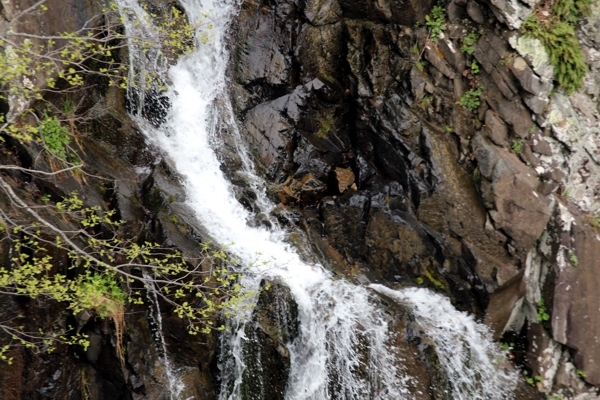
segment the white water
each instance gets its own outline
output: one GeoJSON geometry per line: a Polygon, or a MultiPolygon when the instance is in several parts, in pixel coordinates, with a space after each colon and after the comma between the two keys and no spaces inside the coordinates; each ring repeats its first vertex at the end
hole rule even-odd
{"type": "Polygon", "coordinates": [[[416,322],[427,337],[433,341],[437,354],[450,382],[453,400],[505,400],[517,379],[516,373],[502,367],[507,360],[494,344],[489,331],[486,326],[477,323],[472,316],[456,310],[447,298],[422,288],[411,288],[395,291],[378,284],[372,284],[370,287],[399,301],[412,309],[416,322]]]}
{"type": "Polygon", "coordinates": [[[151,314],[150,314],[154,327],[155,342],[159,348],[157,349],[163,365],[166,382],[169,392],[170,400],[178,400],[184,388],[184,386],[170,362],[166,343],[164,335],[162,317],[157,293],[151,277],[145,273],[143,276],[148,284],[146,294],[148,300],[151,307],[151,314]]]}
{"type": "MultiPolygon", "coordinates": [[[[245,285],[256,287],[262,277],[279,278],[289,286],[299,308],[300,334],[294,342],[287,344],[290,351],[291,370],[285,397],[291,400],[315,399],[410,399],[405,387],[408,377],[404,374],[396,356],[389,348],[392,339],[384,312],[372,303],[368,289],[340,280],[333,280],[330,273],[318,265],[308,265],[302,262],[294,250],[285,243],[285,233],[277,228],[272,231],[250,227],[247,222],[252,216],[236,201],[230,184],[221,172],[215,135],[220,124],[229,123],[231,135],[237,135],[227,94],[225,73],[228,55],[225,49],[225,35],[229,20],[236,10],[236,2],[231,0],[181,0],[192,22],[207,13],[214,26],[210,45],[199,45],[197,50],[169,70],[169,77],[172,83],[168,93],[172,106],[167,122],[158,129],[138,119],[147,138],[171,158],[180,174],[184,176],[189,205],[217,243],[233,243],[228,247],[246,266],[255,261],[259,252],[271,263],[257,268],[245,285]],[[331,379],[341,389],[332,394],[331,379]],[[369,373],[360,375],[355,372],[365,366],[369,373]]],[[[241,348],[244,339],[243,325],[240,321],[241,328],[229,336],[232,358],[223,361],[223,376],[233,387],[232,391],[222,390],[221,400],[240,399],[241,378],[245,365],[241,348]]],[[[236,137],[247,168],[247,175],[258,189],[262,182],[252,172],[250,159],[244,154],[242,141],[236,137]]],[[[122,5],[140,13],[131,3],[136,0],[121,0],[122,5]]],[[[469,398],[486,398],[487,394],[475,392],[469,398]]],[[[465,368],[477,371],[479,365],[472,365],[465,368]]],[[[507,386],[502,386],[502,393],[509,395],[507,386]]],[[[440,346],[437,352],[450,350],[440,346]]],[[[261,207],[270,207],[263,200],[261,207]]]]}

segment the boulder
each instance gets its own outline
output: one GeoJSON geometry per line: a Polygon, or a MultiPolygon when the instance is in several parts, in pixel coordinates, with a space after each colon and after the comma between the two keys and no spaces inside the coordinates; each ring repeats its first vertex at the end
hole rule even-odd
{"type": "Polygon", "coordinates": [[[467,5],[467,12],[470,18],[478,24],[484,24],[486,20],[484,8],[474,0],[470,0],[467,5]]]}

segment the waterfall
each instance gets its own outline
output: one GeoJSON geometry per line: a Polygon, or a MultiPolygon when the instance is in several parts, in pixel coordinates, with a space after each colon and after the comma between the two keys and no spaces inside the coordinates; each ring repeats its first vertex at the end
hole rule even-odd
{"type": "Polygon", "coordinates": [[[164,374],[169,392],[170,400],[178,400],[184,388],[183,384],[178,377],[171,364],[168,356],[168,352],[164,334],[162,318],[158,297],[152,278],[148,274],[144,272],[143,277],[148,284],[146,294],[150,307],[150,316],[153,324],[154,332],[154,338],[155,342],[159,348],[157,348],[159,354],[162,353],[161,357],[165,373],[164,374]]]}
{"type": "Polygon", "coordinates": [[[397,300],[411,308],[414,313],[417,324],[423,331],[425,336],[432,340],[435,346],[437,354],[446,373],[451,388],[452,398],[456,400],[505,400],[516,378],[515,374],[503,368],[502,364],[507,362],[505,357],[499,352],[492,340],[489,330],[483,325],[477,323],[472,316],[456,310],[447,298],[421,288],[411,288],[395,291],[378,284],[372,284],[370,287],[397,300]]]}
{"type": "MultiPolygon", "coordinates": [[[[194,52],[169,69],[170,86],[167,95],[171,105],[164,123],[157,127],[134,115],[147,139],[171,158],[180,174],[184,177],[188,203],[215,242],[230,244],[229,248],[246,266],[252,264],[259,253],[270,263],[256,267],[244,278],[246,287],[257,289],[262,278],[278,279],[288,286],[298,307],[299,335],[287,347],[289,351],[290,369],[285,398],[290,400],[357,399],[410,399],[406,384],[411,378],[402,367],[401,357],[390,350],[394,337],[389,327],[389,317],[374,299],[373,291],[340,279],[332,279],[332,274],[320,265],[307,265],[286,241],[285,232],[274,223],[271,230],[249,226],[248,222],[253,216],[235,199],[231,184],[222,173],[218,156],[219,144],[215,139],[219,126],[227,125],[227,131],[238,144],[247,177],[262,196],[258,206],[267,213],[273,207],[265,199],[262,181],[255,173],[235,125],[228,96],[225,72],[228,59],[225,34],[231,17],[236,11],[236,0],[180,0],[192,22],[208,14],[213,26],[208,44],[200,44],[194,52]]],[[[483,384],[499,392],[494,396],[482,385],[457,383],[451,390],[456,399],[509,398],[515,380],[490,372],[486,363],[485,372],[477,372],[481,359],[472,357],[467,368],[467,360],[457,360],[450,355],[440,358],[451,378],[473,370],[467,379],[481,376],[488,380],[483,384]]],[[[244,341],[250,340],[244,332],[245,322],[238,320],[231,323],[232,333],[223,337],[229,349],[221,364],[223,385],[220,400],[241,399],[242,375],[248,366],[242,351],[244,341]]],[[[413,304],[414,312],[428,332],[436,327],[437,320],[428,318],[427,311],[417,297],[440,303],[439,297],[427,291],[419,291],[419,296],[412,296],[410,291],[396,292],[398,300],[413,304]]],[[[462,334],[453,330],[471,329],[478,341],[485,343],[486,351],[477,354],[486,362],[497,355],[484,328],[471,319],[463,318],[463,325],[444,325],[450,336],[462,334]]],[[[456,351],[434,330],[431,335],[439,353],[456,351]]],[[[122,7],[141,12],[128,4],[135,0],[121,0],[122,7]]],[[[378,291],[390,290],[383,287],[374,287],[378,291]]],[[[448,301],[448,310],[454,310],[448,301]]]]}

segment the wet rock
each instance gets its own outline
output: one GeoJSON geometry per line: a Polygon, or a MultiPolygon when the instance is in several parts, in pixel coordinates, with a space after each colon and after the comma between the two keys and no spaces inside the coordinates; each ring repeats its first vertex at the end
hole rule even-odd
{"type": "MultiPolygon", "coordinates": [[[[518,273],[518,269],[513,265],[507,265],[482,252],[480,249],[470,244],[467,240],[463,240],[463,252],[465,260],[470,264],[471,268],[479,275],[486,286],[486,290],[490,293],[496,292],[499,287],[505,287],[517,277],[518,273]]],[[[489,312],[498,312],[499,310],[495,308],[490,308],[494,311],[489,312]]],[[[512,307],[508,307],[509,313],[512,307]]]]}
{"type": "Polygon", "coordinates": [[[241,391],[241,399],[249,400],[258,398],[275,399],[283,399],[290,369],[290,355],[287,347],[297,336],[299,331],[298,312],[297,304],[290,293],[290,289],[281,282],[276,281],[271,284],[262,283],[262,290],[256,307],[251,322],[247,323],[245,331],[246,337],[243,346],[243,354],[246,368],[242,376],[241,391]]]}
{"type": "Polygon", "coordinates": [[[286,56],[286,47],[283,36],[276,26],[274,15],[257,12],[241,13],[244,19],[243,41],[240,45],[240,49],[236,54],[237,59],[236,81],[242,85],[246,85],[261,80],[272,85],[281,85],[287,82],[289,78],[289,60],[286,56]]]}
{"type": "Polygon", "coordinates": [[[336,0],[309,0],[306,5],[304,12],[310,23],[317,26],[322,25],[330,24],[338,22],[342,14],[342,10],[338,1],[336,0]]]}
{"type": "Polygon", "coordinates": [[[509,325],[513,312],[521,307],[526,288],[526,283],[523,277],[523,269],[518,274],[514,275],[500,287],[493,292],[489,297],[489,303],[486,311],[485,322],[492,330],[495,339],[499,340],[504,332],[511,327],[509,325]]]}
{"type": "Polygon", "coordinates": [[[257,322],[262,330],[270,336],[273,340],[279,344],[288,344],[294,341],[299,332],[298,307],[288,287],[280,281],[273,281],[268,289],[267,283],[263,282],[261,291],[253,317],[253,320],[257,322]]]}
{"type": "Polygon", "coordinates": [[[249,144],[251,149],[259,158],[264,167],[272,168],[285,157],[285,148],[289,140],[286,134],[291,128],[289,124],[281,113],[280,102],[273,102],[260,105],[250,110],[247,115],[244,125],[249,135],[249,144]]]}
{"type": "Polygon", "coordinates": [[[365,240],[369,250],[367,254],[367,262],[374,270],[387,279],[393,280],[395,275],[421,276],[428,265],[427,260],[435,251],[426,234],[421,228],[410,223],[406,215],[399,211],[388,213],[381,210],[374,213],[370,219],[365,231],[365,240]]]}
{"type": "Polygon", "coordinates": [[[403,0],[399,1],[387,0],[378,1],[372,0],[361,1],[345,0],[339,0],[343,11],[344,17],[354,19],[363,19],[403,25],[406,26],[412,26],[418,21],[423,22],[427,13],[431,8],[433,2],[428,0],[423,2],[412,0],[403,0]]]}
{"type": "Polygon", "coordinates": [[[356,187],[354,184],[355,178],[354,174],[351,170],[342,168],[336,168],[335,172],[338,183],[338,188],[341,193],[345,192],[349,187],[353,186],[354,190],[356,187]]]}
{"type": "Polygon", "coordinates": [[[308,24],[303,25],[300,33],[298,46],[295,50],[298,57],[303,60],[303,65],[307,73],[314,77],[317,77],[334,82],[340,81],[339,72],[341,67],[339,54],[341,54],[343,29],[342,23],[336,23],[319,26],[315,26],[308,24]]]}
{"type": "Polygon", "coordinates": [[[421,334],[410,311],[403,305],[384,295],[377,293],[383,299],[379,302],[387,309],[391,316],[390,327],[396,333],[393,345],[389,347],[395,349],[395,354],[397,358],[398,368],[410,377],[406,382],[406,387],[412,399],[421,400],[437,399],[433,392],[440,393],[431,387],[434,385],[434,379],[438,377],[439,373],[439,364],[427,356],[431,342],[425,338],[421,334]]]}
{"type": "Polygon", "coordinates": [[[337,199],[326,199],[322,205],[323,223],[324,233],[330,243],[345,255],[355,259],[362,259],[368,250],[365,241],[365,232],[367,223],[366,216],[369,212],[370,200],[367,195],[360,193],[353,193],[349,192],[348,195],[337,199]]]}
{"type": "MultiPolygon", "coordinates": [[[[477,78],[484,91],[476,122],[455,109],[454,103],[469,88],[467,80],[456,73],[465,68],[465,55],[456,48],[465,27],[459,23],[465,12],[473,19],[484,23],[495,16],[501,24],[516,29],[533,9],[533,1],[492,0],[492,5],[458,0],[449,5],[451,23],[436,44],[428,44],[423,56],[431,63],[421,72],[414,68],[409,47],[415,42],[410,29],[389,24],[396,18],[397,5],[404,4],[405,18],[411,18],[412,8],[405,3],[382,1],[311,1],[300,6],[299,15],[285,12],[287,20],[279,19],[277,10],[287,1],[274,1],[261,11],[274,17],[273,32],[283,32],[298,43],[294,49],[285,47],[281,54],[292,54],[289,78],[304,85],[252,92],[254,106],[285,98],[287,105],[276,108],[286,126],[280,145],[268,150],[279,172],[268,179],[279,182],[277,189],[285,206],[302,208],[303,217],[294,220],[304,231],[316,252],[339,275],[403,282],[426,272],[457,294],[459,288],[470,295],[456,298],[466,309],[486,311],[486,322],[498,333],[515,322],[511,320],[523,305],[523,272],[525,256],[546,227],[550,217],[548,197],[567,177],[560,154],[588,152],[592,158],[586,164],[576,163],[582,179],[593,180],[594,139],[588,134],[584,151],[569,128],[581,115],[593,122],[597,116],[584,98],[567,104],[558,99],[554,107],[561,114],[541,117],[547,105],[545,97],[553,79],[552,68],[540,43],[512,32],[490,29],[478,40],[474,55],[483,68],[477,78]],[[522,161],[509,151],[514,138],[523,140],[522,161]],[[514,65],[500,63],[516,48],[522,56],[514,65]],[[302,198],[304,178],[319,195],[302,198]],[[356,189],[343,177],[342,173],[355,179],[356,189]],[[547,128],[543,139],[537,127],[547,128]],[[485,120],[483,132],[476,131],[485,120]],[[570,144],[568,151],[559,142],[570,144]],[[296,34],[287,29],[293,24],[296,34]]],[[[522,399],[536,398],[526,383],[517,396],[522,399]]],[[[427,30],[418,28],[416,35],[424,45],[427,30]]],[[[418,11],[425,15],[430,9],[424,6],[418,11]]]]}

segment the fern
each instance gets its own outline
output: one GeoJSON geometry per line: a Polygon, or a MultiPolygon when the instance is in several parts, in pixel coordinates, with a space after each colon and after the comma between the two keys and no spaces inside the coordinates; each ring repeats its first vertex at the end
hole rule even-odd
{"type": "Polygon", "coordinates": [[[553,3],[550,16],[541,21],[537,12],[532,13],[522,26],[523,32],[540,40],[549,54],[550,60],[554,67],[556,79],[561,87],[569,94],[580,89],[583,84],[583,80],[588,69],[584,59],[584,55],[576,36],[573,24],[580,15],[588,15],[591,10],[591,0],[558,0],[553,3]]]}

